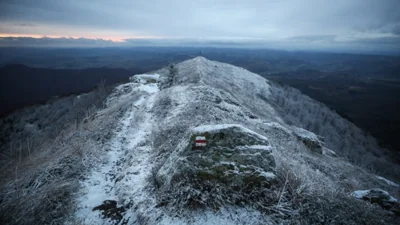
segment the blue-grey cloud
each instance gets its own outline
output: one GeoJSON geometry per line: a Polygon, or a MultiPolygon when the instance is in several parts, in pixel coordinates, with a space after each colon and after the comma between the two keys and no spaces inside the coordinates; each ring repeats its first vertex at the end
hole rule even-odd
{"type": "Polygon", "coordinates": [[[44,37],[40,38],[24,37],[0,37],[0,47],[97,47],[118,46],[114,42],[102,39],[98,39],[76,38],[68,38],[64,37],[60,38],[54,38],[44,37]]]}
{"type": "Polygon", "coordinates": [[[29,23],[18,23],[20,24],[15,24],[15,26],[26,27],[33,27],[36,25],[29,23]]]}
{"type": "Polygon", "coordinates": [[[350,43],[369,44],[369,45],[380,46],[388,45],[389,46],[395,50],[399,51],[400,49],[400,36],[394,36],[392,37],[371,38],[362,38],[350,41],[348,42],[350,43]]]}
{"type": "Polygon", "coordinates": [[[303,35],[301,36],[296,36],[288,38],[287,40],[292,41],[299,41],[308,42],[312,42],[319,41],[317,42],[326,41],[331,42],[335,40],[336,36],[337,35],[303,35]]]}
{"type": "Polygon", "coordinates": [[[355,40],[371,39],[380,40],[394,39],[400,35],[400,0],[337,0],[333,1],[307,0],[205,0],[190,1],[184,0],[122,0],[118,1],[100,0],[66,0],[62,1],[46,0],[1,0],[0,5],[0,33],[35,33],[47,35],[86,36],[120,36],[124,37],[137,36],[151,36],[182,40],[190,39],[195,40],[223,42],[228,45],[233,44],[241,45],[248,39],[252,44],[262,39],[261,43],[281,43],[285,42],[289,45],[302,43],[303,48],[313,47],[315,43],[342,44],[338,40],[351,39],[353,44],[355,40]],[[16,26],[16,24],[32,24],[36,26],[16,26]]]}

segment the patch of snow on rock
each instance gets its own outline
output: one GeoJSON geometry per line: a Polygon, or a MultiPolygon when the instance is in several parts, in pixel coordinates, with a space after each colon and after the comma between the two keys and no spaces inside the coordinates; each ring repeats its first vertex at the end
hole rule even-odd
{"type": "Polygon", "coordinates": [[[351,193],[351,197],[352,196],[358,199],[369,198],[370,198],[369,195],[373,193],[378,193],[385,198],[384,200],[388,202],[397,203],[398,201],[397,199],[391,196],[390,196],[388,192],[380,189],[372,189],[370,190],[357,190],[351,193]]]}
{"type": "Polygon", "coordinates": [[[223,129],[231,128],[235,127],[238,128],[244,132],[252,134],[258,137],[267,141],[269,140],[265,137],[253,131],[238,124],[219,124],[217,125],[205,125],[196,127],[191,130],[195,133],[215,132],[217,132],[223,129]]]}
{"type": "Polygon", "coordinates": [[[389,185],[392,186],[396,187],[400,187],[400,185],[383,177],[379,176],[376,176],[376,178],[385,182],[389,185]]]}

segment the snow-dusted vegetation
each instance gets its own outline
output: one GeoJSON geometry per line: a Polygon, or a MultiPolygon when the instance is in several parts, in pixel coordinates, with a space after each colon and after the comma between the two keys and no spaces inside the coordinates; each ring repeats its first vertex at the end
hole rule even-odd
{"type": "MultiPolygon", "coordinates": [[[[390,163],[383,149],[379,148],[374,139],[323,105],[303,95],[299,91],[273,83],[244,69],[198,57],[157,71],[153,74],[134,76],[128,83],[117,86],[104,102],[104,107],[97,107],[85,118],[74,124],[67,122],[60,139],[27,155],[2,160],[2,166],[11,168],[2,182],[0,208],[1,220],[9,224],[396,224],[398,205],[392,200],[393,207],[389,209],[354,198],[354,191],[381,189],[397,199],[398,188],[384,178],[375,176],[375,172],[396,181],[398,166],[390,163]],[[390,167],[382,168],[380,162],[390,167]]],[[[28,136],[12,138],[21,141],[33,135],[28,136]]],[[[14,152],[10,145],[3,151],[14,152]]]]}
{"type": "MultiPolygon", "coordinates": [[[[71,197],[79,187],[78,179],[85,170],[87,165],[95,161],[89,156],[99,147],[99,143],[103,141],[108,131],[104,132],[97,130],[96,110],[103,108],[103,102],[112,89],[100,85],[95,91],[77,96],[75,95],[60,99],[53,100],[43,105],[29,107],[1,119],[1,131],[2,143],[0,149],[1,182],[0,217],[2,224],[39,224],[52,222],[56,224],[60,223],[66,212],[73,204],[71,197]]],[[[114,120],[110,118],[106,120],[111,124],[114,120]]]]}
{"type": "MultiPolygon", "coordinates": [[[[274,82],[271,86],[273,95],[269,98],[263,97],[269,102],[274,105],[282,119],[288,124],[297,126],[313,132],[323,137],[327,147],[333,150],[341,156],[344,157],[354,164],[359,165],[381,175],[390,177],[399,180],[400,178],[400,170],[399,166],[390,162],[390,152],[381,148],[373,137],[366,133],[356,126],[322,104],[302,94],[296,89],[286,86],[282,86],[274,82]]],[[[261,92],[260,96],[271,96],[261,92]]]]}

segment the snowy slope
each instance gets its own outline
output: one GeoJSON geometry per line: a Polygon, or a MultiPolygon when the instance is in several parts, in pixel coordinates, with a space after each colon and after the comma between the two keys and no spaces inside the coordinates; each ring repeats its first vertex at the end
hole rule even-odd
{"type": "MultiPolygon", "coordinates": [[[[142,201],[147,197],[142,194],[146,185],[146,177],[150,174],[151,162],[149,161],[150,149],[144,146],[139,145],[145,141],[148,136],[152,126],[151,119],[151,114],[146,112],[153,106],[155,94],[159,91],[156,84],[152,83],[149,84],[141,84],[133,88],[130,92],[143,92],[136,101],[131,103],[130,108],[121,119],[118,130],[105,148],[103,164],[94,169],[87,179],[82,182],[83,192],[78,201],[78,207],[76,217],[81,220],[86,224],[102,224],[102,220],[97,212],[92,211],[93,208],[99,205],[105,200],[113,200],[118,199],[118,190],[114,185],[116,179],[122,179],[121,183],[124,182],[127,187],[122,186],[118,188],[129,188],[134,194],[132,199],[136,202],[142,201]],[[124,169],[123,161],[127,151],[131,151],[132,163],[130,167],[124,169]],[[124,176],[120,177],[120,171],[124,171],[124,176]],[[133,186],[128,184],[132,182],[136,184],[133,186]]],[[[147,75],[138,81],[144,83],[145,78],[150,79],[157,79],[159,75],[147,75]]]]}
{"type": "MultiPolygon", "coordinates": [[[[174,167],[173,162],[178,159],[188,142],[188,138],[193,130],[200,129],[220,129],[237,123],[250,133],[254,133],[268,140],[271,146],[267,150],[274,149],[273,154],[277,163],[277,174],[288,177],[287,167],[293,169],[296,179],[305,184],[297,188],[308,195],[328,195],[338,190],[349,191],[344,187],[353,180],[357,180],[357,187],[369,188],[374,178],[367,172],[341,159],[322,154],[317,154],[309,150],[299,137],[299,124],[287,124],[281,109],[277,107],[272,87],[268,80],[246,70],[227,64],[212,61],[198,57],[176,65],[173,72],[167,68],[162,69],[153,74],[138,75],[132,78],[130,83],[120,85],[107,100],[108,108],[124,105],[127,109],[122,116],[116,129],[112,131],[113,137],[101,148],[102,163],[92,168],[81,182],[81,188],[76,197],[77,203],[74,214],[66,224],[116,224],[115,220],[104,218],[100,211],[92,210],[107,200],[115,200],[119,206],[124,208],[120,222],[126,224],[279,224],[291,216],[299,214],[298,210],[283,202],[289,198],[286,194],[287,182],[283,181],[279,189],[273,191],[279,199],[269,210],[277,215],[267,215],[255,206],[239,206],[228,204],[218,209],[183,210],[170,202],[165,204],[159,200],[169,195],[168,190],[155,180],[156,175],[174,167]]],[[[319,143],[323,143],[315,133],[303,131],[313,140],[319,143]]]]}

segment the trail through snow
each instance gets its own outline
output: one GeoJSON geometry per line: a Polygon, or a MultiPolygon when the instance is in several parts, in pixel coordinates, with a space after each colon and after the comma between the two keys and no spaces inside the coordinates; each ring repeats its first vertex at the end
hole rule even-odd
{"type": "MultiPolygon", "coordinates": [[[[145,84],[142,83],[131,92],[139,91],[144,93],[133,104],[121,119],[113,138],[106,145],[106,153],[104,156],[104,163],[93,170],[90,176],[81,183],[83,188],[78,199],[78,206],[75,217],[84,224],[113,224],[116,222],[102,218],[101,211],[93,211],[93,208],[100,205],[106,200],[114,200],[118,202],[118,207],[122,203],[123,205],[135,203],[136,206],[142,202],[149,200],[145,190],[147,183],[146,179],[151,174],[152,163],[149,159],[151,154],[151,146],[143,144],[150,134],[152,127],[152,116],[150,110],[154,102],[155,95],[159,89],[155,83],[145,84]],[[122,189],[129,189],[130,197],[124,198],[123,194],[127,192],[122,189]],[[129,163],[125,162],[129,159],[129,163]]],[[[134,215],[130,215],[129,218],[134,218],[134,215]]]]}
{"type": "MultiPolygon", "coordinates": [[[[158,75],[152,76],[146,73],[146,76],[135,76],[132,83],[124,84],[116,88],[118,97],[113,97],[109,100],[114,104],[129,101],[130,107],[122,117],[112,139],[104,146],[103,163],[93,168],[91,174],[81,183],[82,188],[78,195],[76,212],[71,224],[100,225],[114,225],[117,221],[103,218],[101,211],[93,211],[94,208],[100,205],[106,200],[113,200],[118,202],[117,207],[124,206],[127,211],[122,214],[123,218],[119,224],[142,224],[143,220],[148,224],[176,224],[180,225],[187,224],[207,225],[230,224],[255,224],[263,220],[267,224],[268,219],[256,210],[236,207],[221,208],[218,212],[207,210],[203,212],[192,212],[189,217],[178,217],[174,215],[170,215],[157,206],[155,193],[148,179],[154,166],[152,145],[149,141],[154,126],[153,122],[157,115],[153,115],[151,110],[156,100],[159,89],[156,83],[143,81],[143,79],[158,79],[158,75]]],[[[185,89],[178,86],[172,90],[179,93],[180,101],[186,101],[185,89]]]]}

